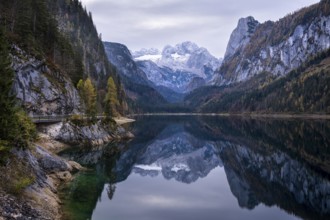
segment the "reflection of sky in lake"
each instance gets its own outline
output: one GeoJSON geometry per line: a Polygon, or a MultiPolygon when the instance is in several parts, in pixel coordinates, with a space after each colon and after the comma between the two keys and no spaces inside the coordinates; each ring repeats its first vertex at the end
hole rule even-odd
{"type": "Polygon", "coordinates": [[[288,219],[297,219],[289,215],[275,206],[270,208],[263,205],[257,206],[253,211],[240,208],[236,199],[232,194],[230,190],[226,175],[223,168],[217,167],[211,171],[207,177],[196,181],[192,184],[186,184],[173,180],[167,180],[160,175],[154,177],[144,176],[134,173],[131,174],[126,181],[116,184],[116,191],[113,199],[109,200],[105,187],[103,191],[102,196],[95,209],[93,215],[93,219],[98,220],[108,219],[125,220],[161,220],[204,219],[208,220],[219,219],[254,219],[279,219],[283,220],[288,219]]]}

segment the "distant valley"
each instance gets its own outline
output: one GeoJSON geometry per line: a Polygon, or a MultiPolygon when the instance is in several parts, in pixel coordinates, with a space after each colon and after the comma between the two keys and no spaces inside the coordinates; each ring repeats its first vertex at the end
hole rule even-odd
{"type": "MultiPolygon", "coordinates": [[[[189,42],[184,42],[175,46],[165,46],[162,52],[156,49],[143,49],[131,53],[126,46],[116,43],[105,42],[104,45],[110,62],[116,66],[119,73],[122,77],[130,81],[125,84],[139,84],[154,90],[160,94],[167,102],[172,103],[182,102],[185,95],[191,91],[202,86],[211,85],[216,70],[220,65],[223,59],[218,59],[213,56],[204,48],[198,47],[195,43],[189,42]]],[[[127,96],[133,95],[139,92],[130,90],[127,96]]]]}

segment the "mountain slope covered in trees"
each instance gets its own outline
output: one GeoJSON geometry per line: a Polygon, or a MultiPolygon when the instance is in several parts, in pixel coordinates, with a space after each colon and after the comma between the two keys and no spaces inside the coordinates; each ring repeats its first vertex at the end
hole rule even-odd
{"type": "Polygon", "coordinates": [[[330,50],[318,54],[300,67],[292,71],[283,77],[277,78],[268,73],[264,73],[252,78],[246,82],[238,83],[226,86],[216,87],[205,87],[199,90],[194,91],[185,98],[186,104],[194,107],[196,111],[203,112],[257,112],[270,113],[274,112],[281,113],[330,113],[330,92],[329,88],[330,82],[330,50]]]}

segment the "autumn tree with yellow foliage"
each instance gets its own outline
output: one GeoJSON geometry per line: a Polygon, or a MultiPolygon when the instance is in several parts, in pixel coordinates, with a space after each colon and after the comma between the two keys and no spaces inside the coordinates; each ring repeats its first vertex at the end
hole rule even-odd
{"type": "Polygon", "coordinates": [[[107,87],[107,92],[106,96],[104,100],[104,104],[105,108],[104,110],[107,117],[113,117],[118,116],[120,115],[117,110],[119,103],[117,93],[117,88],[115,83],[112,77],[110,77],[108,78],[107,87]]]}
{"type": "Polygon", "coordinates": [[[92,82],[88,77],[86,80],[79,80],[78,85],[77,83],[77,88],[79,92],[81,97],[84,102],[86,109],[86,113],[89,118],[95,119],[96,117],[96,91],[94,86],[92,82]]]}

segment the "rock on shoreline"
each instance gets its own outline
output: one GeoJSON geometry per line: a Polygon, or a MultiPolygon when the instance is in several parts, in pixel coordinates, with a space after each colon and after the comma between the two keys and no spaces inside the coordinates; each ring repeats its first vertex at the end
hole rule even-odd
{"type": "MultiPolygon", "coordinates": [[[[81,165],[73,161],[67,161],[55,154],[69,146],[63,143],[79,145],[89,144],[95,146],[103,145],[114,140],[130,139],[135,136],[119,125],[116,125],[112,128],[105,126],[99,121],[95,124],[84,126],[80,126],[76,125],[71,122],[66,122],[40,127],[43,133],[39,133],[39,138],[32,148],[27,150],[12,150],[14,160],[26,164],[31,175],[35,177],[32,185],[26,188],[19,196],[11,195],[6,192],[0,186],[0,220],[8,220],[17,219],[22,220],[33,219],[54,220],[61,219],[61,202],[57,193],[59,186],[72,180],[75,173],[84,169],[81,165]]],[[[8,163],[5,167],[1,167],[1,171],[9,172],[18,168],[12,163],[8,163]]]]}
{"type": "MultiPolygon", "coordinates": [[[[39,139],[32,149],[24,150],[13,150],[13,158],[15,158],[19,161],[24,163],[28,166],[31,173],[35,178],[34,183],[28,187],[19,195],[13,195],[9,194],[0,188],[0,220],[11,220],[15,219],[22,220],[33,219],[54,220],[61,219],[61,202],[57,194],[58,187],[62,184],[71,181],[73,178],[73,174],[80,170],[84,170],[78,163],[71,161],[67,161],[55,154],[55,152],[66,147],[64,144],[60,143],[45,135],[41,134],[39,139]]],[[[15,166],[8,163],[3,169],[9,172],[16,167],[9,167],[11,166],[15,166]]]]}
{"type": "Polygon", "coordinates": [[[97,123],[89,125],[81,126],[76,125],[71,122],[63,122],[48,126],[44,130],[48,135],[57,140],[68,144],[79,145],[89,145],[98,146],[103,145],[114,140],[130,139],[135,137],[131,132],[127,131],[122,127],[120,125],[116,125],[116,128],[110,129],[103,125],[101,121],[98,121],[97,123]]]}

